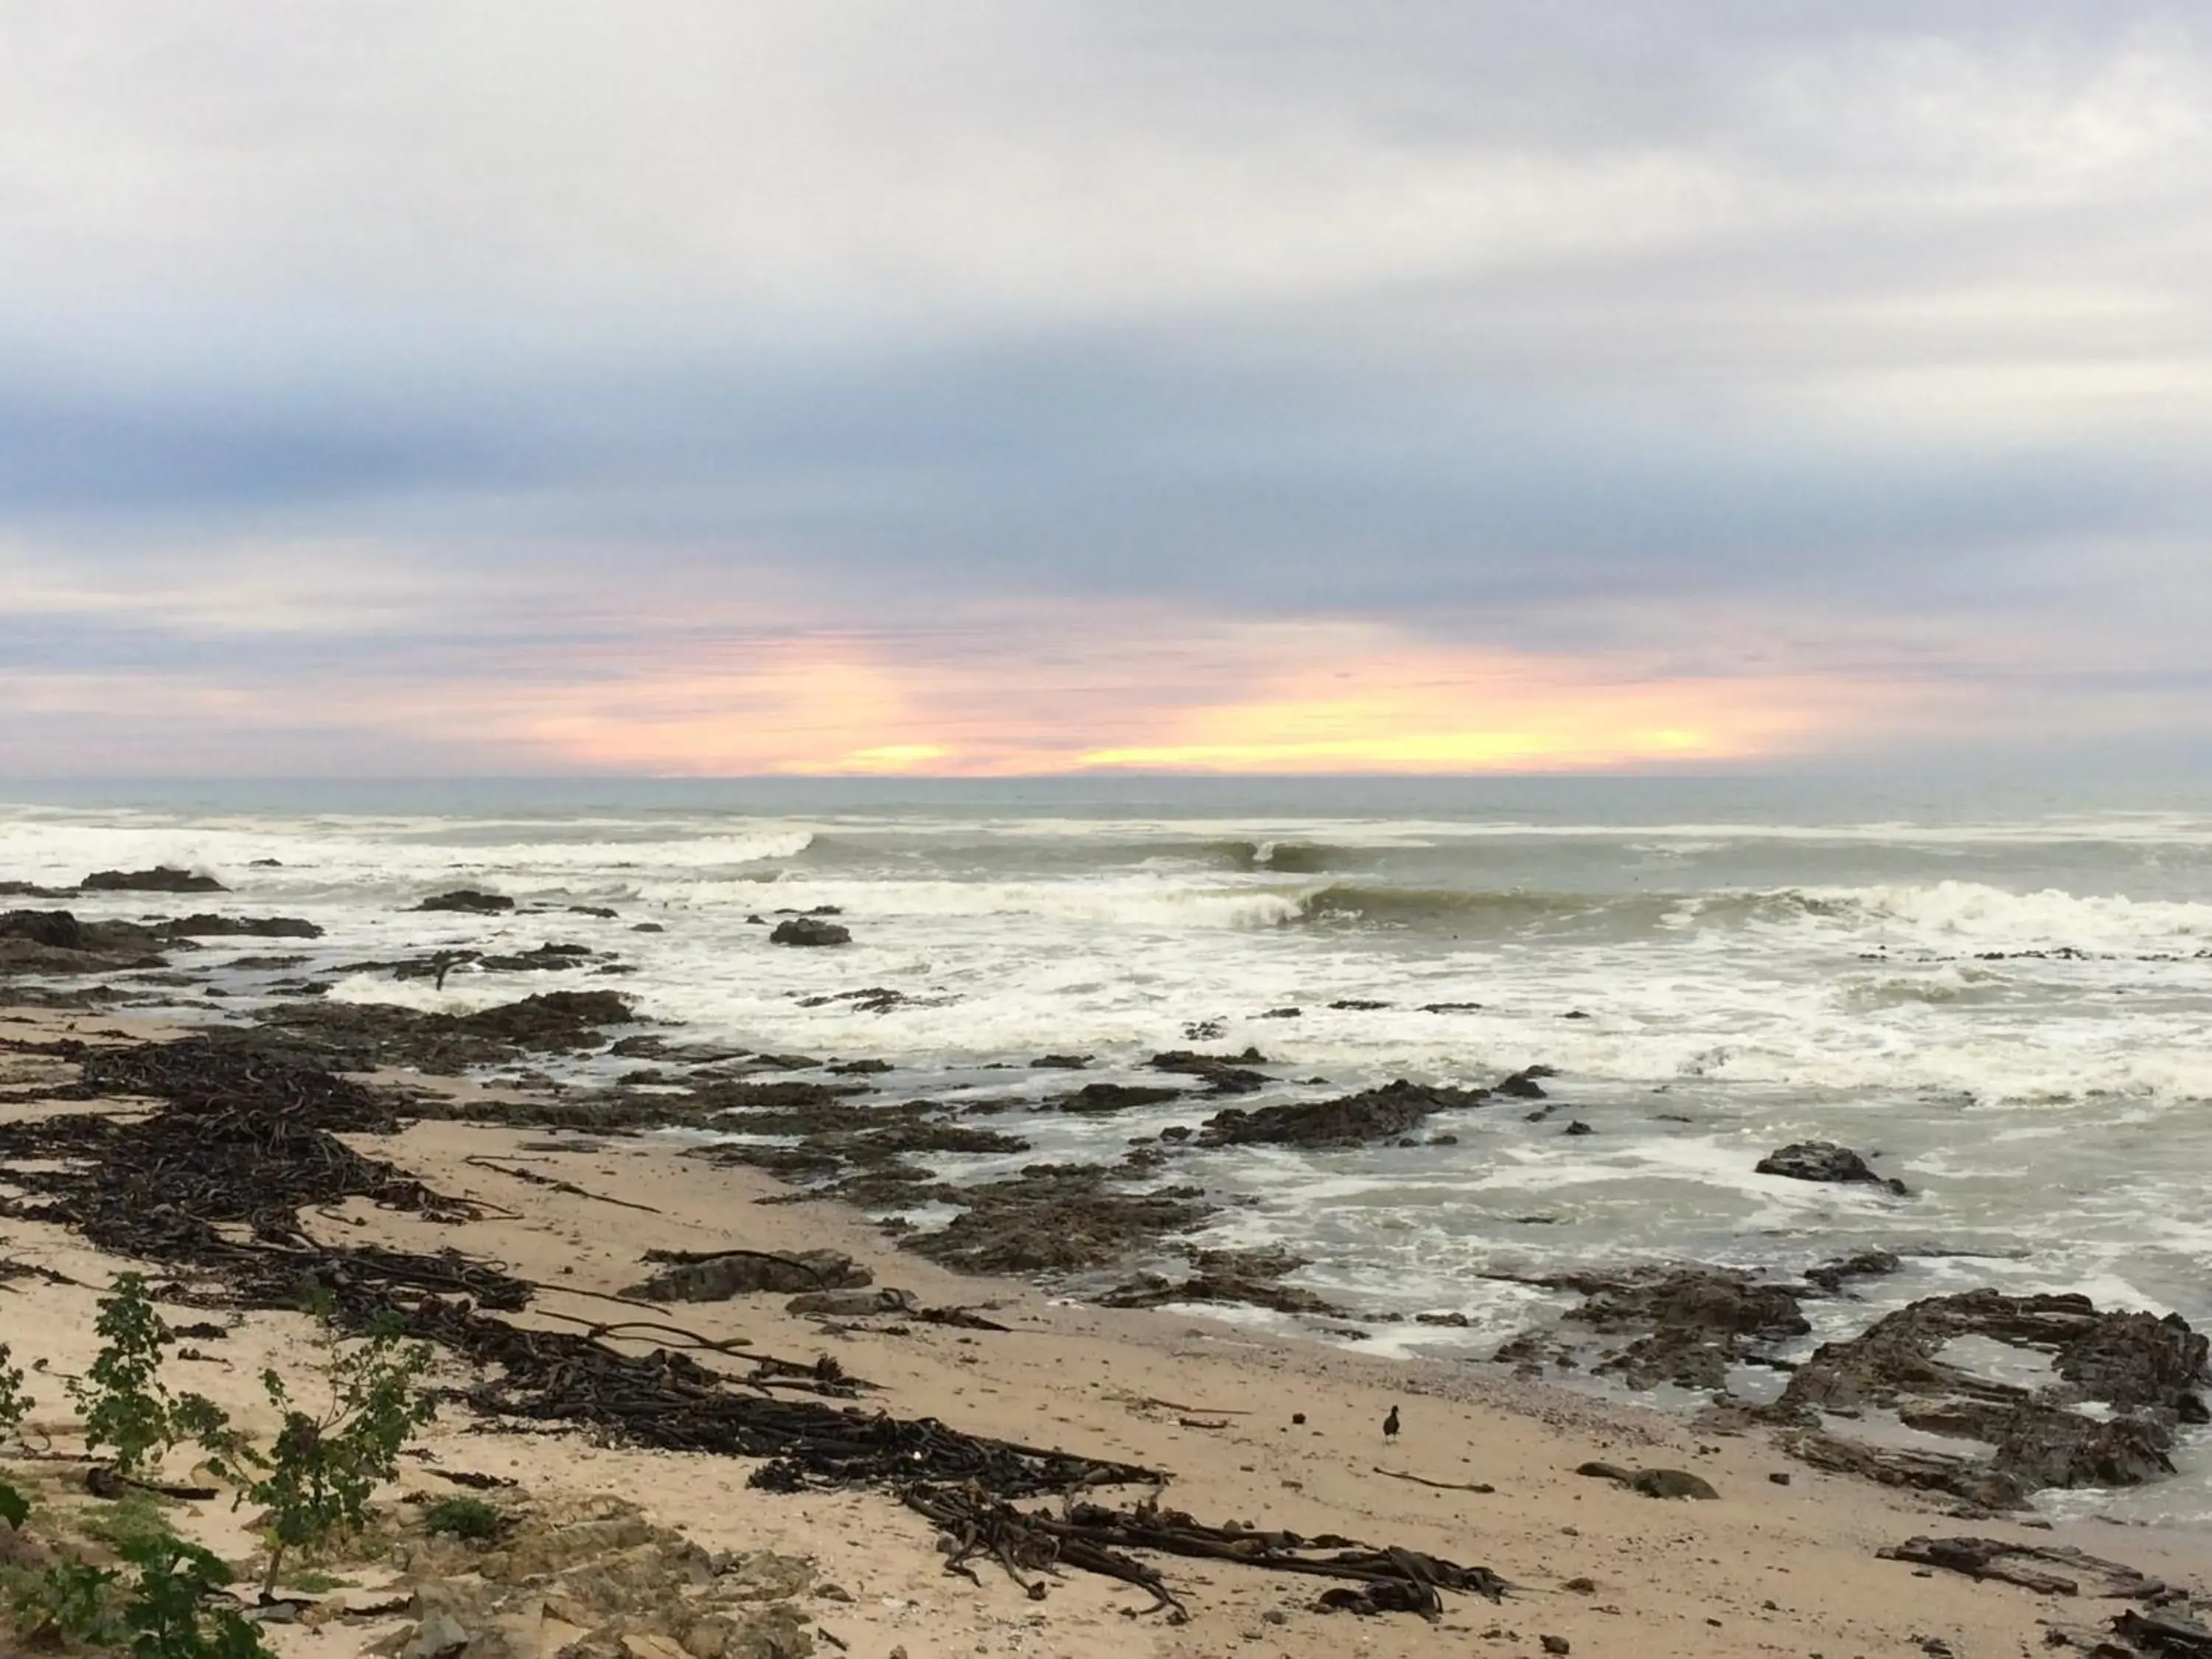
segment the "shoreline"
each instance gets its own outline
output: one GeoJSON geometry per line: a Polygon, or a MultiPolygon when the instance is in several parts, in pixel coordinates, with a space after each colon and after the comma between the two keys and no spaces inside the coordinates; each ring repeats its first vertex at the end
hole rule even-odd
{"type": "MultiPolygon", "coordinates": [[[[1405,1614],[1360,1619],[1310,1612],[1315,1586],[1234,1565],[1163,1561],[1191,1609],[1188,1626],[1121,1616],[1146,1600],[1132,1588],[1071,1572],[1036,1603],[986,1562],[977,1584],[943,1573],[927,1522],[877,1492],[756,1492],[733,1459],[594,1446],[584,1434],[483,1438],[450,1411],[427,1443],[439,1458],[521,1480],[525,1491],[626,1496],[709,1547],[813,1555],[825,1579],[854,1599],[808,1603],[813,1623],[858,1653],[1272,1653],[1317,1656],[1352,1640],[1376,1656],[1459,1650],[1534,1653],[1548,1635],[1585,1654],[1917,1653],[2008,1651],[2043,1640],[2042,1619],[2086,1628],[2118,1605],[2045,1596],[1876,1558],[1911,1536],[1970,1534],[2039,1547],[2069,1544],[2200,1590],[2206,1540],[2187,1530],[1945,1517],[1952,1504],[1814,1471],[1784,1458],[1764,1431],[1720,1433],[1663,1413],[1437,1362],[1379,1358],[1200,1316],[1074,1304],[1018,1279],[957,1273],[899,1249],[854,1208],[794,1194],[765,1172],[693,1158],[671,1136],[592,1137],[428,1118],[392,1134],[345,1138],[444,1192],[497,1206],[476,1222],[434,1222],[353,1201],[302,1218],[322,1242],[463,1250],[545,1285],[545,1309],[593,1321],[641,1275],[642,1249],[836,1250],[927,1305],[981,1308],[1004,1332],[906,1322],[897,1334],[790,1315],[781,1294],[669,1307],[673,1325],[800,1359],[824,1353],[882,1390],[863,1401],[965,1431],[1145,1464],[1172,1475],[1165,1502],[1220,1520],[1364,1538],[1489,1566],[1516,1587],[1501,1604],[1453,1595],[1436,1626],[1405,1614]],[[1694,1472],[1720,1492],[1717,1502],[1651,1498],[1573,1472],[1591,1460],[1694,1472]],[[474,1157],[582,1188],[570,1193],[485,1168],[474,1157]],[[1379,1429],[1393,1404],[1407,1425],[1395,1444],[1379,1429]]],[[[39,1351],[59,1370],[83,1363],[92,1291],[20,1280],[0,1292],[19,1359],[39,1351]]],[[[114,1265],[58,1225],[6,1222],[6,1255],[93,1284],[114,1265]]],[[[247,1407],[250,1347],[284,1367],[300,1362],[305,1322],[296,1315],[245,1315],[225,1381],[247,1407]]],[[[152,1036],[155,1023],[18,1009],[0,1034],[29,1037],[80,1024],[152,1036]]],[[[386,1630],[326,1625],[307,1647],[284,1632],[283,1651],[360,1652],[386,1630]]],[[[191,1524],[233,1556],[249,1546],[222,1505],[199,1505],[191,1524]]],[[[15,1121],[55,1109],[17,1102],[3,1109],[15,1121]]]]}

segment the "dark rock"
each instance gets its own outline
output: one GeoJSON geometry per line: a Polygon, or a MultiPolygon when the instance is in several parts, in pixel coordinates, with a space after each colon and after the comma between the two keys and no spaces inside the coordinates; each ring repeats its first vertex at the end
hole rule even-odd
{"type": "Polygon", "coordinates": [[[2112,1629],[2142,1654],[2162,1659],[2212,1659],[2212,1627],[2164,1609],[2148,1613],[2129,1609],[2114,1617],[2112,1629]]]}
{"type": "Polygon", "coordinates": [[[1754,1172],[1808,1182],[1879,1185],[1902,1197],[1908,1193],[1904,1182],[1876,1176],[1859,1153],[1832,1142],[1804,1142],[1792,1144],[1765,1157],[1754,1167],[1754,1172]]]}
{"type": "Polygon", "coordinates": [[[1265,1086],[1269,1080],[1263,1074],[1249,1067],[1267,1062],[1255,1048],[1248,1048],[1243,1054],[1233,1056],[1208,1055],[1188,1050],[1176,1050],[1156,1054],[1146,1063],[1152,1069],[1194,1076],[1206,1081],[1211,1092],[1218,1095],[1251,1093],[1265,1086]]]}
{"type": "Polygon", "coordinates": [[[634,924],[629,931],[641,933],[661,933],[665,932],[665,927],[661,924],[648,921],[634,924]]]}
{"type": "Polygon", "coordinates": [[[904,993],[892,988],[868,987],[858,990],[801,998],[797,1006],[810,1008],[846,1003],[857,1012],[884,1013],[906,1004],[910,1000],[904,993]]]}
{"type": "Polygon", "coordinates": [[[592,954],[587,948],[574,945],[546,943],[527,952],[480,956],[476,958],[476,966],[483,970],[523,972],[571,970],[583,964],[592,954]]]}
{"type": "Polygon", "coordinates": [[[1090,1056],[1050,1054],[1034,1058],[1029,1064],[1031,1068],[1038,1069],[1083,1070],[1089,1066],[1090,1056]]]}
{"type": "MultiPolygon", "coordinates": [[[[134,923],[118,921],[82,921],[68,910],[18,910],[0,914],[0,972],[66,975],[160,968],[166,964],[162,947],[191,948],[187,942],[166,940],[151,929],[134,923]]],[[[12,988],[8,994],[20,998],[24,992],[12,988]]]]}
{"type": "Polygon", "coordinates": [[[888,1073],[895,1069],[890,1061],[876,1058],[866,1058],[858,1060],[833,1063],[826,1068],[834,1073],[842,1075],[874,1075],[888,1073]]]}
{"type": "Polygon", "coordinates": [[[578,915],[608,920],[617,919],[618,913],[611,908],[573,904],[567,908],[569,914],[578,915]]]}
{"type": "Polygon", "coordinates": [[[458,889],[426,898],[413,908],[419,912],[457,912],[472,914],[496,914],[513,910],[516,907],[514,898],[470,889],[458,889]]]}
{"type": "Polygon", "coordinates": [[[908,1315],[920,1311],[920,1300],[912,1291],[891,1287],[813,1291],[793,1296],[786,1304],[786,1311],[795,1316],[839,1318],[866,1317],[887,1315],[908,1315]]]}
{"type": "Polygon", "coordinates": [[[1899,1271],[1902,1265],[1899,1256],[1885,1250],[1877,1249],[1861,1252],[1808,1269],[1804,1276],[1808,1283],[1832,1295],[1840,1293],[1845,1282],[1860,1278],[1883,1276],[1899,1271]]]}
{"type": "Polygon", "coordinates": [[[777,924],[769,935],[771,944],[788,946],[817,947],[841,945],[849,943],[852,938],[849,929],[840,924],[822,920],[811,915],[799,915],[789,918],[777,924]]]}
{"type": "Polygon", "coordinates": [[[214,878],[168,866],[132,872],[103,871],[87,875],[78,885],[84,891],[125,891],[172,893],[220,892],[229,890],[214,878]]]}
{"type": "Polygon", "coordinates": [[[1401,1136],[1438,1111],[1479,1104],[1489,1091],[1422,1085],[1401,1079],[1382,1087],[1323,1101],[1267,1107],[1253,1112],[1231,1108],[1206,1121],[1199,1138],[1201,1145],[1281,1144],[1321,1146],[1352,1145],[1401,1136]]]}
{"type": "Polygon", "coordinates": [[[1109,1083],[1092,1083],[1054,1102],[1059,1110],[1085,1114],[1103,1114],[1164,1103],[1182,1097],[1182,1091],[1171,1087],[1117,1085],[1109,1083]]]}
{"type": "Polygon", "coordinates": [[[1303,1010],[1297,1007],[1286,1006],[1265,1011],[1253,1018],[1268,1019],[1301,1018],[1303,1010]]]}
{"type": "Polygon", "coordinates": [[[1495,1093],[1510,1097],[1540,1099],[1546,1097],[1546,1091],[1540,1085],[1539,1079],[1554,1074],[1551,1067],[1533,1066],[1512,1073],[1496,1085],[1495,1093]]]}
{"type": "Polygon", "coordinates": [[[1581,1290],[1588,1299],[1566,1318],[1607,1334],[1648,1328],[1648,1332],[1593,1367],[1601,1373],[1618,1374],[1632,1388],[1644,1389],[1666,1382],[1687,1389],[1717,1389],[1725,1386],[1729,1369],[1763,1346],[1806,1334],[1811,1328],[1799,1310],[1797,1294],[1788,1287],[1756,1282],[1745,1274],[1719,1269],[1691,1267],[1613,1274],[1565,1274],[1540,1280],[1548,1287],[1581,1290]]]}
{"type": "Polygon", "coordinates": [[[1266,1308],[1279,1312],[1342,1318],[1351,1316],[1315,1292],[1279,1284],[1271,1279],[1230,1273],[1200,1273],[1178,1282],[1149,1272],[1134,1281],[1106,1292],[1097,1299],[1103,1306],[1127,1309],[1152,1309],[1175,1304],[1237,1304],[1266,1308]]]}
{"type": "Polygon", "coordinates": [[[1442,1014],[1479,1012],[1485,1006],[1479,1002],[1467,1001],[1441,1001],[1421,1006],[1421,1012],[1437,1014],[1442,1014]]]}
{"type": "Polygon", "coordinates": [[[628,1023],[634,1018],[629,1000],[611,991],[563,992],[543,994],[465,1015],[426,1012],[389,1005],[333,1003],[327,1000],[281,1005],[264,1015],[264,1028],[340,1070],[373,1070],[383,1066],[410,1066],[427,1072],[448,1074],[513,1060],[523,1053],[567,1052],[595,1046],[601,1039],[601,1027],[628,1023]]]}
{"type": "Polygon", "coordinates": [[[1169,1235],[1194,1229],[1212,1212],[1196,1188],[1173,1188],[1140,1194],[1117,1192],[1108,1186],[1109,1172],[1096,1165],[1030,1165],[1018,1177],[958,1188],[951,1198],[968,1207],[945,1229],[904,1237],[902,1246],[948,1266],[968,1272],[1067,1272],[1104,1266],[1169,1235]]]}
{"type": "Polygon", "coordinates": [[[2131,1567],[2069,1547],[2030,1546],[1979,1537],[1934,1538],[1917,1535],[1899,1545],[1877,1551],[1878,1557],[1958,1572],[1973,1579],[2008,1583],[2042,1595],[2077,1595],[2085,1589],[2099,1598],[2148,1599],[2166,1588],[2131,1567]]]}
{"type": "Polygon", "coordinates": [[[1565,1136],[1576,1137],[1590,1135],[1595,1132],[1589,1124],[1581,1120],[1572,1120],[1562,1132],[1565,1136]]]}
{"type": "Polygon", "coordinates": [[[1391,1006],[1388,1002],[1364,999],[1341,999],[1331,1002],[1328,1005],[1332,1010],[1364,1012],[1386,1009],[1391,1006]]]}
{"type": "Polygon", "coordinates": [[[1891,1484],[1942,1491],[1992,1508],[2011,1507],[2047,1486],[2135,1486],[2170,1473],[2172,1432],[2206,1375],[2208,1341],[2176,1316],[2101,1312],[2081,1295],[2011,1296],[1984,1290],[1915,1302],[1846,1341],[1824,1345],[1794,1372],[1780,1399],[1760,1414],[1802,1429],[1785,1443],[1795,1454],[1820,1467],[1844,1469],[1891,1484]],[[1821,1427],[1822,1413],[1855,1414],[1889,1409],[1909,1428],[1983,1444],[1987,1455],[1898,1452],[1838,1437],[1821,1427]],[[2034,1389],[1974,1374],[1942,1358],[1950,1343],[1966,1336],[1996,1341],[2048,1359],[2057,1381],[2034,1389]],[[2086,1403],[2106,1407],[2110,1415],[2092,1418],[2076,1409],[2086,1403]]]}
{"type": "Polygon", "coordinates": [[[1699,1476],[1685,1471],[1668,1469],[1629,1469],[1601,1462],[1589,1462],[1579,1466],[1574,1473],[1583,1476],[1607,1479],[1628,1489],[1655,1498],[1718,1499],[1718,1492],[1699,1476]]]}
{"type": "Polygon", "coordinates": [[[323,928],[304,919],[287,917],[231,917],[204,914],[195,915],[161,924],[156,931],[168,938],[240,937],[316,939],[323,936],[323,928]]]}
{"type": "Polygon", "coordinates": [[[49,888],[21,881],[0,881],[0,896],[25,897],[51,900],[70,896],[76,890],[49,888]]]}
{"type": "Polygon", "coordinates": [[[787,1255],[743,1252],[680,1261],[623,1292],[629,1297],[655,1302],[702,1302],[727,1300],[738,1295],[763,1291],[785,1293],[866,1287],[873,1282],[871,1272],[836,1250],[814,1250],[787,1255]]]}

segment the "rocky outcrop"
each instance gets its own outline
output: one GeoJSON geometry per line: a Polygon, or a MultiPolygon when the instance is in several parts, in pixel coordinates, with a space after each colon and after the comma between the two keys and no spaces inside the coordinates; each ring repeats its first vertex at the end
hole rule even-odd
{"type": "Polygon", "coordinates": [[[779,945],[802,947],[823,947],[846,945],[852,941],[851,931],[842,925],[811,915],[800,915],[788,918],[778,923],[769,934],[769,943],[779,945]]]}
{"type": "Polygon", "coordinates": [[[140,871],[100,871],[86,876],[79,884],[82,890],[88,892],[112,891],[153,892],[171,894],[228,891],[225,885],[212,877],[165,866],[140,871]]]}
{"type": "Polygon", "coordinates": [[[163,939],[151,928],[124,921],[83,921],[70,911],[17,909],[0,914],[0,972],[70,975],[163,966],[163,939]]]}
{"type": "Polygon", "coordinates": [[[1131,1194],[1110,1187],[1107,1170],[1097,1165],[1030,1165],[1016,1178],[957,1188],[948,1198],[967,1206],[949,1225],[935,1231],[908,1235],[903,1247],[948,1266],[975,1273],[1068,1272],[1108,1265],[1174,1233],[1190,1231],[1212,1213],[1198,1189],[1188,1187],[1131,1194]]]}
{"type": "Polygon", "coordinates": [[[1489,1091],[1419,1085],[1401,1079],[1382,1087],[1323,1101],[1267,1107],[1253,1112],[1231,1108],[1206,1121],[1197,1139],[1202,1146],[1279,1144],[1310,1146],[1350,1146],[1402,1136],[1438,1111],[1480,1104],[1489,1091]]]}
{"type": "Polygon", "coordinates": [[[1147,1063],[1151,1069],[1195,1077],[1206,1083],[1211,1093],[1218,1095],[1238,1095],[1254,1092],[1265,1086],[1269,1079],[1252,1067],[1267,1062],[1256,1048],[1249,1048],[1235,1056],[1209,1055],[1189,1050],[1175,1050],[1155,1054],[1147,1063]]]}
{"type": "Polygon", "coordinates": [[[454,912],[484,915],[500,914],[515,909],[515,901],[510,897],[471,889],[457,889],[428,897],[414,907],[417,912],[454,912]]]}
{"type": "Polygon", "coordinates": [[[1861,1154],[1835,1143],[1814,1141],[1794,1143],[1765,1156],[1754,1167],[1755,1172],[1805,1182],[1877,1185],[1901,1197],[1909,1191],[1902,1181],[1877,1176],[1861,1154]]]}
{"type": "Polygon", "coordinates": [[[159,924],[158,933],[168,938],[203,938],[231,937],[315,939],[324,935],[322,927],[304,919],[289,917],[233,917],[202,913],[159,924]]]}
{"type": "Polygon", "coordinates": [[[1104,1114],[1160,1103],[1182,1097],[1183,1091],[1172,1087],[1119,1085],[1102,1082],[1091,1084],[1066,1096],[1059,1097],[1055,1103],[1060,1111],[1084,1114],[1104,1114]]]}
{"type": "Polygon", "coordinates": [[[1786,1443],[1806,1461],[1894,1484],[1941,1490],[1990,1507],[2009,1507],[2045,1486],[2135,1486],[2171,1473],[2173,1431],[2181,1421],[2203,1422],[2208,1341],[2177,1316],[2101,1311],[2081,1295],[2014,1296],[1985,1290],[1915,1302],[1846,1341],[1826,1344],[1795,1371],[1781,1398],[1761,1414],[1798,1430],[1786,1443]],[[1960,1442],[1959,1455],[1900,1452],[1841,1431],[1871,1411],[1890,1413],[1905,1426],[1960,1442]],[[1948,1352],[1964,1337],[2012,1347],[2027,1366],[2047,1361],[2051,1381],[2033,1387],[1972,1369],[1948,1352]]]}
{"type": "Polygon", "coordinates": [[[599,1045],[605,1026],[630,1023],[634,1017],[629,1000],[611,991],[562,992],[536,995],[465,1015],[428,1012],[384,1004],[343,1004],[325,1000],[281,1005],[264,1016],[264,1024],[337,1070],[372,1070],[385,1066],[409,1066],[425,1072],[452,1075],[472,1066],[507,1062],[524,1054],[570,1052],[599,1045]]]}

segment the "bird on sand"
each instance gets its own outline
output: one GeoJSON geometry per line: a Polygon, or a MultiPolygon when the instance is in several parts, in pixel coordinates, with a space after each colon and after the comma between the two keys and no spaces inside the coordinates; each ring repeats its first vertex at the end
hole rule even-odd
{"type": "Polygon", "coordinates": [[[1382,1431],[1386,1438],[1394,1438],[1398,1435],[1401,1426],[1400,1414],[1397,1407],[1395,1404],[1390,1409],[1382,1425],[1382,1431]]]}

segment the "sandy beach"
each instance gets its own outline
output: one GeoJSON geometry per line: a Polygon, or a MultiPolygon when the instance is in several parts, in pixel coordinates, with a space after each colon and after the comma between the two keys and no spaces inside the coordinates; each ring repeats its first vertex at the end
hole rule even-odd
{"type": "MultiPolygon", "coordinates": [[[[2121,1604],[1971,1580],[1876,1555],[1914,1535],[1971,1535],[2087,1551],[2201,1593],[2212,1540],[2167,1530],[1948,1518],[1949,1504],[1792,1465],[1759,1433],[1711,1433],[1684,1419],[1510,1379],[1491,1368],[1374,1360],[1214,1320],[1073,1304],[1018,1282],[956,1274],[908,1254],[844,1206],[800,1200],[760,1171],[708,1163],[672,1136],[595,1137],[433,1120],[356,1143],[447,1194],[477,1200],[483,1219],[445,1224],[354,1200],[302,1218],[321,1242],[462,1251],[544,1287],[515,1323],[568,1329],[637,1317],[801,1362],[827,1355],[867,1386],[859,1404],[974,1433],[1156,1468],[1172,1477],[1162,1501],[1211,1522],[1346,1536],[1491,1568],[1512,1587],[1500,1602],[1449,1593],[1441,1620],[1316,1612],[1317,1582],[1220,1561],[1159,1560],[1190,1617],[1173,1623],[1139,1589],[1080,1571],[1049,1577],[1038,1601],[984,1556],[974,1582],[945,1572],[930,1523],[884,1494],[864,1491],[778,1494],[747,1486],[752,1460],[625,1449],[577,1433],[489,1434],[460,1407],[441,1413],[402,1487],[450,1496],[434,1470],[463,1469],[514,1481],[532,1503],[621,1498],[710,1552],[776,1552],[816,1564],[802,1608],[817,1653],[1200,1656],[1565,1652],[1587,1655],[2007,1655],[2040,1652],[2053,1626],[2080,1631],[2106,1622],[2121,1604]],[[652,1311],[607,1302],[638,1281],[648,1250],[838,1251],[925,1307],[970,1309],[1005,1329],[797,1316],[772,1292],[652,1311]],[[1720,1494],[1712,1501],[1653,1498],[1575,1471],[1589,1461],[1695,1473],[1720,1494]],[[1387,1440],[1381,1425],[1395,1406],[1403,1431],[1387,1440]]],[[[58,1225],[15,1220],[0,1224],[0,1256],[40,1271],[0,1285],[0,1330],[21,1361],[44,1361],[28,1441],[52,1454],[70,1451],[77,1427],[53,1378],[89,1362],[94,1296],[121,1267],[58,1225]]],[[[264,1434],[274,1427],[256,1381],[264,1364],[304,1380],[315,1352],[304,1316],[249,1312],[181,1376],[264,1434]]],[[[410,1614],[272,1628],[279,1651],[339,1658],[406,1637],[410,1614]]],[[[0,1025],[20,1046],[68,1033],[109,1042],[157,1029],[106,1018],[19,1010],[0,1025]]],[[[173,1522],[244,1566],[258,1547],[227,1498],[180,1506],[173,1522]]],[[[75,1068],[21,1048],[0,1060],[13,1121],[49,1114],[38,1095],[75,1068]]],[[[349,1565],[352,1601],[409,1581],[386,1560],[349,1565]]],[[[642,1331],[608,1340],[638,1352],[655,1346],[642,1331]]]]}

